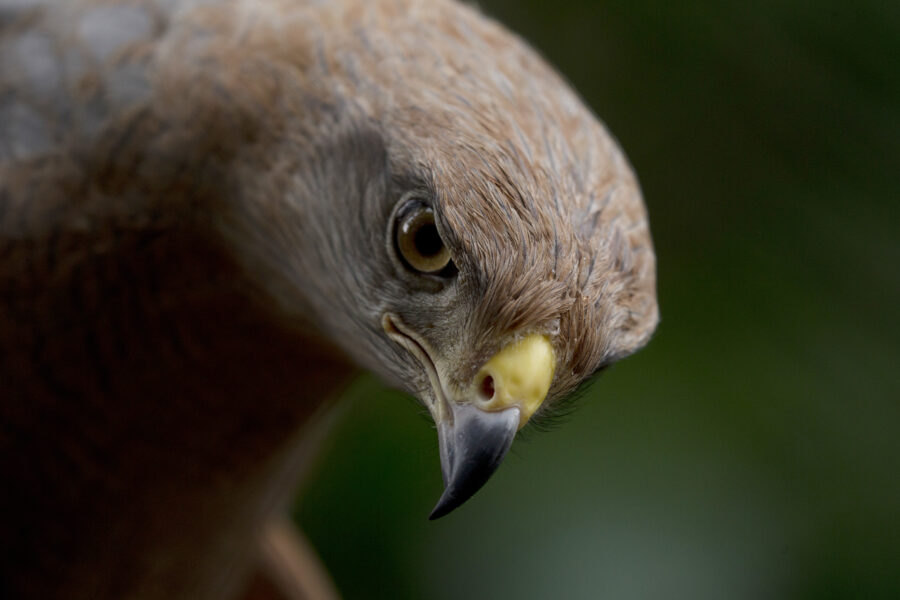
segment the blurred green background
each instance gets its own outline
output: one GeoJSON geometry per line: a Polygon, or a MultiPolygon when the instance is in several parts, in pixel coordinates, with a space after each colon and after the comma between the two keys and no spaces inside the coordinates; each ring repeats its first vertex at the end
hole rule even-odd
{"type": "Polygon", "coordinates": [[[895,0],[714,2],[490,0],[482,8],[528,39],[563,72],[620,140],[642,181],[658,253],[662,323],[649,348],[609,370],[591,390],[578,411],[559,429],[518,440],[505,464],[485,489],[455,513],[433,524],[425,518],[442,490],[435,433],[415,403],[365,377],[347,393],[345,413],[305,488],[295,513],[346,598],[759,599],[900,598],[900,3],[895,0]]]}

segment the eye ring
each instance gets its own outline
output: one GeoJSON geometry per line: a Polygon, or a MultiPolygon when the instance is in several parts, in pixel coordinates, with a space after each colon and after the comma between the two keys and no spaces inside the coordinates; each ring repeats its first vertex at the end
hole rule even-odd
{"type": "Polygon", "coordinates": [[[433,208],[418,200],[412,200],[403,205],[396,213],[394,232],[394,246],[399,257],[405,266],[416,273],[435,276],[449,276],[454,269],[451,255],[438,230],[433,208]]]}

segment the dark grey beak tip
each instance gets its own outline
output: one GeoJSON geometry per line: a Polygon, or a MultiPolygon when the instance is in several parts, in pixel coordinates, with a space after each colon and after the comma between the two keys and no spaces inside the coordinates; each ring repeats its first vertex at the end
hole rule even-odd
{"type": "Polygon", "coordinates": [[[450,513],[462,503],[448,497],[446,493],[442,495],[437,504],[429,515],[428,519],[432,521],[440,518],[450,513]]]}
{"type": "Polygon", "coordinates": [[[440,424],[438,429],[441,460],[445,489],[437,504],[429,516],[429,520],[435,520],[447,514],[464,503],[486,483],[499,466],[510,447],[517,431],[520,413],[518,407],[495,412],[487,412],[470,405],[452,405],[453,424],[440,424]]]}

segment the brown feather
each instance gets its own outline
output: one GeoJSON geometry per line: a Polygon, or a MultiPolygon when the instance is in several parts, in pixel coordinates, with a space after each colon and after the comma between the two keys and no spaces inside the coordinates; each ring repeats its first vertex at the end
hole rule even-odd
{"type": "Polygon", "coordinates": [[[380,319],[387,310],[400,315],[449,370],[441,375],[451,387],[465,388],[483,362],[514,337],[537,331],[550,333],[560,359],[550,396],[559,399],[598,368],[635,351],[648,340],[657,322],[653,249],[638,185],[620,149],[574,93],[526,44],[471,8],[448,1],[402,0],[320,2],[79,0],[42,8],[0,13],[0,381],[0,472],[9,491],[0,500],[0,584],[4,597],[81,598],[224,598],[234,594],[253,562],[254,537],[269,515],[287,501],[303,428],[359,364],[426,400],[431,392],[421,365],[384,335],[380,319]],[[451,283],[415,277],[391,259],[386,237],[394,204],[411,193],[430,201],[459,272],[451,283]]]}

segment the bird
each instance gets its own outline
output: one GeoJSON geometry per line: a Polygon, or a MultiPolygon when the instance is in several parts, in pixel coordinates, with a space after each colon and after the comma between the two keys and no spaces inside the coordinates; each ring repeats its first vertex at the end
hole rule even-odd
{"type": "Polygon", "coordinates": [[[621,147],[571,86],[526,42],[472,5],[447,0],[0,0],[0,478],[0,596],[7,598],[240,598],[272,550],[286,564],[274,578],[283,597],[303,597],[316,575],[303,575],[302,545],[284,516],[298,478],[341,390],[362,370],[417,398],[434,420],[445,489],[429,517],[441,518],[476,493],[496,470],[520,430],[564,407],[574,390],[608,366],[646,346],[657,325],[656,260],[640,185],[621,147]]]}

